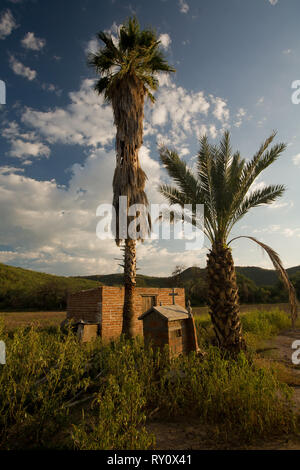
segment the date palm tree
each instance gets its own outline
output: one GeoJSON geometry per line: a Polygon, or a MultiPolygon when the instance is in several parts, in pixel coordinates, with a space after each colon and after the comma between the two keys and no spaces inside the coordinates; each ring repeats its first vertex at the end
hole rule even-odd
{"type": "MultiPolygon", "coordinates": [[[[104,32],[99,32],[98,37],[105,45],[96,53],[91,53],[88,60],[89,65],[93,67],[100,76],[95,86],[96,93],[104,95],[106,101],[112,104],[115,125],[117,129],[116,138],[116,166],[113,179],[113,204],[116,211],[117,230],[116,237],[116,242],[118,246],[125,240],[124,253],[124,278],[125,292],[123,316],[123,333],[130,338],[134,335],[134,291],[136,283],[136,240],[143,240],[143,230],[139,230],[139,235],[134,239],[123,233],[119,233],[119,206],[120,196],[127,196],[127,209],[134,204],[141,204],[147,208],[148,202],[145,192],[146,175],[140,165],[138,153],[143,141],[144,100],[147,96],[152,102],[156,101],[152,92],[158,88],[158,74],[162,72],[175,72],[173,68],[169,66],[160,48],[160,42],[155,32],[150,29],[141,30],[137,18],[131,18],[119,29],[118,40],[114,42],[112,37],[104,32]]],[[[134,217],[127,216],[126,232],[128,225],[135,222],[134,217]]]]}
{"type": "MultiPolygon", "coordinates": [[[[252,208],[265,204],[271,203],[283,194],[285,187],[281,185],[272,185],[259,189],[251,190],[251,186],[259,175],[277,159],[286,147],[282,142],[269,148],[276,134],[275,132],[264,142],[251,160],[247,161],[241,157],[239,152],[232,154],[229,132],[225,132],[220,144],[216,146],[209,144],[207,137],[202,137],[200,141],[200,150],[197,157],[197,168],[195,172],[188,168],[175,151],[162,147],[160,151],[160,157],[170,176],[176,184],[176,187],[164,184],[160,186],[160,192],[172,204],[178,204],[182,207],[186,204],[192,204],[193,208],[189,221],[203,230],[211,245],[207,258],[208,297],[210,313],[218,344],[227,351],[235,354],[246,348],[240,320],[238,292],[235,269],[230,244],[239,237],[229,240],[230,233],[235,224],[243,218],[252,208]],[[195,204],[204,204],[204,224],[200,222],[195,209],[195,204]]],[[[259,244],[268,254],[275,268],[280,275],[289,293],[292,320],[294,323],[297,313],[297,308],[295,291],[277,253],[268,246],[253,237],[246,237],[259,244]]]]}

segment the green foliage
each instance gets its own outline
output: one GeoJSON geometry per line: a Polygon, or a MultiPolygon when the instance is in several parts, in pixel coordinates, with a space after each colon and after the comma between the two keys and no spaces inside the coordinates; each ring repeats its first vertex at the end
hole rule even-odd
{"type": "Polygon", "coordinates": [[[146,416],[143,411],[145,404],[145,399],[141,382],[136,371],[130,374],[125,376],[121,386],[116,376],[110,375],[107,380],[107,387],[103,393],[99,393],[92,409],[97,411],[97,417],[90,419],[86,422],[85,420],[79,425],[74,427],[73,436],[75,448],[82,450],[107,450],[111,449],[126,450],[145,450],[153,447],[154,441],[153,436],[149,435],[144,426],[146,416]]]}
{"type": "Polygon", "coordinates": [[[118,449],[123,450],[129,449],[133,450],[153,448],[154,438],[146,432],[144,425],[146,420],[146,408],[147,400],[151,399],[152,381],[154,379],[155,361],[152,354],[147,355],[138,341],[130,343],[123,340],[101,351],[98,359],[107,378],[106,386],[100,390],[93,404],[93,410],[96,415],[88,419],[84,417],[80,425],[74,426],[73,437],[75,447],[82,450],[118,449]]]}
{"type": "Polygon", "coordinates": [[[277,309],[269,311],[252,311],[251,313],[245,314],[241,318],[243,329],[245,332],[254,334],[260,338],[268,338],[279,333],[281,331],[290,327],[290,319],[287,314],[277,309]]]}
{"type": "Polygon", "coordinates": [[[15,267],[0,264],[0,308],[3,310],[7,309],[20,310],[28,309],[41,310],[64,310],[66,307],[66,302],[68,293],[99,286],[99,282],[95,282],[91,280],[76,278],[61,277],[15,267]]]}
{"type": "Polygon", "coordinates": [[[193,211],[190,222],[202,229],[212,244],[219,243],[223,244],[228,243],[228,237],[234,225],[253,208],[265,204],[269,204],[282,195],[285,189],[283,185],[271,185],[260,190],[252,191],[249,195],[249,190],[257,177],[276,160],[286,148],[286,144],[275,144],[268,150],[276,134],[275,132],[262,144],[258,151],[249,162],[242,158],[239,152],[233,153],[230,144],[230,134],[226,130],[218,146],[212,145],[208,142],[207,136],[203,136],[200,140],[200,148],[197,161],[197,171],[193,172],[178,155],[175,150],[170,150],[164,147],[160,148],[160,158],[176,186],[162,185],[160,191],[170,204],[178,204],[183,207],[186,203],[192,205],[193,211]],[[204,215],[204,227],[202,220],[197,219],[196,204],[203,204],[205,208],[204,215]]]}
{"type": "Polygon", "coordinates": [[[86,364],[89,358],[88,350],[79,347],[76,337],[69,331],[68,335],[64,336],[57,330],[55,335],[51,332],[38,331],[34,328],[21,328],[15,331],[12,338],[8,335],[1,334],[1,339],[5,340],[7,353],[6,360],[6,365],[1,367],[0,380],[0,441],[11,443],[15,434],[20,432],[29,434],[32,441],[37,445],[45,445],[47,437],[55,432],[67,417],[67,409],[64,405],[64,400],[76,393],[79,389],[86,388],[90,382],[90,378],[86,373],[86,364]]]}
{"type": "Polygon", "coordinates": [[[160,406],[164,407],[169,416],[196,414],[200,422],[218,425],[219,431],[227,435],[238,434],[243,441],[250,440],[254,437],[267,435],[279,429],[283,432],[289,432],[294,429],[294,419],[290,399],[291,394],[288,387],[279,383],[274,372],[256,367],[248,361],[243,352],[236,361],[224,359],[218,349],[210,347],[205,360],[200,362],[193,353],[172,363],[172,376],[168,371],[162,379],[162,385],[165,392],[158,397],[160,406]]]}
{"type": "MultiPolygon", "coordinates": [[[[80,277],[61,277],[0,264],[0,310],[38,310],[42,311],[57,310],[65,310],[68,293],[103,285],[119,286],[123,285],[123,274],[99,275],[80,277]]],[[[287,301],[287,295],[280,281],[268,286],[264,286],[259,283],[264,279],[269,279],[272,272],[276,281],[275,271],[258,268],[237,267],[237,280],[241,303],[274,303],[287,301]],[[254,282],[257,277],[258,285],[254,282]],[[262,272],[266,272],[265,276],[262,272]]],[[[137,275],[137,287],[184,287],[186,291],[186,298],[191,300],[192,305],[198,306],[206,304],[206,271],[197,267],[190,267],[175,277],[161,277],[137,275]]],[[[291,278],[300,299],[300,270],[297,274],[297,268],[291,268],[288,272],[294,273],[291,278]]]]}
{"type": "Polygon", "coordinates": [[[121,26],[116,45],[111,36],[102,31],[98,33],[98,38],[104,43],[104,47],[100,49],[97,53],[90,53],[88,59],[89,65],[94,68],[100,77],[96,84],[95,89],[99,94],[103,93],[106,100],[111,101],[116,91],[124,79],[126,80],[134,76],[138,78],[143,83],[145,93],[153,103],[155,100],[151,92],[158,88],[157,72],[175,72],[174,68],[168,65],[160,46],[160,42],[155,31],[150,29],[141,30],[137,18],[130,18],[121,26]]]}
{"type": "MultiPolygon", "coordinates": [[[[242,304],[273,303],[283,303],[288,301],[288,295],[283,285],[278,279],[278,275],[275,270],[259,268],[260,267],[241,267],[237,266],[236,269],[240,301],[242,304]]],[[[187,299],[191,300],[192,305],[196,306],[205,305],[207,301],[206,273],[205,269],[194,266],[186,269],[178,275],[167,277],[158,277],[141,275],[137,275],[137,287],[184,287],[187,299]]],[[[122,285],[123,281],[123,274],[111,274],[109,275],[95,275],[85,277],[88,279],[101,282],[105,285],[118,286],[122,285]]],[[[298,267],[287,269],[300,299],[300,269],[297,274],[298,267]]]]}
{"type": "MultiPolygon", "coordinates": [[[[58,331],[41,331],[34,328],[20,329],[9,335],[0,327],[0,336],[7,344],[7,364],[0,367],[0,449],[56,447],[60,448],[93,449],[150,449],[155,446],[154,437],[146,431],[146,419],[154,409],[158,409],[162,417],[193,416],[204,424],[211,424],[221,433],[223,438],[235,438],[242,443],[259,437],[293,431],[295,427],[295,417],[292,411],[291,393],[288,387],[279,383],[272,369],[257,366],[242,355],[235,361],[225,359],[217,349],[209,346],[209,318],[203,318],[201,322],[196,322],[201,337],[204,330],[208,333],[206,344],[207,353],[204,359],[192,354],[169,361],[165,353],[155,353],[150,349],[145,350],[140,340],[130,341],[120,340],[103,346],[100,340],[87,344],[80,344],[70,330],[65,336],[58,331]],[[67,407],[79,395],[92,393],[93,401],[74,408],[67,407]],[[84,410],[80,415],[80,407],[84,410]]],[[[279,313],[266,314],[270,323],[274,324],[273,332],[283,326],[283,321],[279,313]]],[[[262,323],[257,322],[245,324],[247,331],[260,330],[262,323]]]]}

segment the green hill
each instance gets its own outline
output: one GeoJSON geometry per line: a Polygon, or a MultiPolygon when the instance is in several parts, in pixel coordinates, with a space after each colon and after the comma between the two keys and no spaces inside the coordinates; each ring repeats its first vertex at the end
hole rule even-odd
{"type": "MultiPolygon", "coordinates": [[[[279,303],[287,301],[287,294],[280,283],[278,275],[275,270],[256,267],[236,267],[240,301],[242,303],[279,303]]],[[[159,277],[140,275],[137,276],[137,287],[184,287],[186,291],[186,297],[190,299],[193,305],[203,305],[207,302],[206,269],[195,267],[190,267],[175,277],[159,277]]],[[[114,286],[120,286],[123,282],[123,274],[111,274],[109,275],[100,275],[86,276],[87,279],[101,282],[105,285],[114,286]]],[[[300,266],[287,269],[289,275],[292,279],[297,291],[298,297],[300,297],[300,266]],[[299,274],[299,280],[296,280],[297,274],[299,274]]]]}
{"type": "MultiPolygon", "coordinates": [[[[244,276],[254,282],[258,286],[275,286],[278,281],[278,275],[275,270],[251,266],[249,267],[243,267],[236,266],[236,272],[244,276]]],[[[141,275],[137,275],[137,286],[156,287],[168,287],[175,283],[173,277],[160,277],[141,275]]],[[[84,276],[85,279],[97,281],[110,286],[122,285],[123,281],[123,275],[118,273],[119,274],[98,275],[84,276]]],[[[181,282],[185,282],[197,278],[197,279],[205,277],[205,268],[191,267],[185,270],[180,274],[179,278],[181,282]]],[[[287,269],[290,278],[300,271],[300,266],[287,269]]]]}
{"type": "Polygon", "coordinates": [[[94,281],[82,278],[77,278],[57,276],[5,265],[0,263],[0,309],[3,310],[11,309],[16,310],[25,310],[29,309],[40,310],[58,310],[66,308],[66,302],[68,293],[99,286],[99,282],[94,281]]]}
{"type": "MultiPolygon", "coordinates": [[[[6,265],[0,263],[0,310],[65,310],[68,293],[96,287],[100,285],[119,286],[123,284],[123,274],[96,275],[77,277],[66,277],[52,275],[6,265]]],[[[277,274],[274,270],[264,269],[256,267],[236,267],[240,299],[241,303],[273,303],[286,301],[286,293],[279,283],[277,274]]],[[[185,287],[187,298],[191,299],[193,305],[201,305],[205,303],[207,292],[205,270],[197,267],[189,267],[176,277],[163,277],[149,276],[137,274],[137,287],[185,287]]],[[[299,297],[300,295],[300,265],[287,270],[295,285],[299,297]]]]}

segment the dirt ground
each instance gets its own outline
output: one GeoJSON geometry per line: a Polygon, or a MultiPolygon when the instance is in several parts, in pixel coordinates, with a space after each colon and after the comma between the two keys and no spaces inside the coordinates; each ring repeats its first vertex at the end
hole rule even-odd
{"type": "MultiPolygon", "coordinates": [[[[293,388],[294,392],[294,396],[293,396],[297,412],[300,414],[300,365],[293,364],[292,359],[292,354],[297,350],[292,349],[292,345],[295,340],[300,340],[300,329],[290,329],[283,332],[274,339],[269,341],[268,344],[270,348],[270,359],[280,363],[284,365],[287,371],[286,383],[293,388]]],[[[300,352],[298,356],[300,360],[300,352]]],[[[296,348],[300,350],[300,347],[296,348]]]]}
{"type": "MultiPolygon", "coordinates": [[[[219,449],[278,450],[300,450],[300,436],[285,435],[281,437],[267,441],[258,441],[250,446],[240,446],[235,442],[222,443],[222,437],[217,435],[217,429],[212,426],[199,424],[196,419],[190,420],[182,419],[177,421],[167,422],[162,422],[158,419],[153,418],[147,425],[148,430],[156,435],[156,445],[158,450],[210,450],[219,449]]],[[[266,343],[265,351],[261,354],[270,360],[284,365],[285,380],[294,390],[294,399],[296,411],[300,414],[300,366],[293,365],[291,357],[294,350],[290,347],[296,339],[300,340],[300,329],[283,331],[280,335],[266,343]]]]}
{"type": "Polygon", "coordinates": [[[9,331],[19,327],[28,326],[33,324],[37,325],[37,323],[40,327],[59,326],[62,321],[66,318],[66,312],[62,311],[56,312],[53,311],[49,312],[0,312],[0,319],[3,318],[5,325],[9,331]]]}

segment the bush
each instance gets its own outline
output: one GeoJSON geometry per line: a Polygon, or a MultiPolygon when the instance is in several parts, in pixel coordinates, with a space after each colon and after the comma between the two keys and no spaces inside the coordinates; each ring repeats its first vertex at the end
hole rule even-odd
{"type": "MultiPolygon", "coordinates": [[[[162,416],[175,417],[182,415],[196,417],[202,424],[213,424],[227,435],[236,436],[240,442],[249,441],[255,437],[292,431],[295,427],[295,418],[292,411],[291,392],[287,386],[280,384],[271,368],[259,367],[248,361],[242,353],[237,361],[225,360],[217,348],[209,347],[204,360],[193,354],[168,361],[166,353],[155,353],[150,349],[144,349],[142,342],[120,340],[104,346],[99,340],[86,344],[79,344],[76,337],[70,330],[64,336],[58,329],[55,333],[31,328],[17,330],[9,336],[0,327],[0,337],[5,340],[7,348],[7,364],[0,367],[0,449],[55,447],[85,449],[143,449],[154,448],[154,439],[145,429],[146,418],[154,409],[158,409],[162,416]],[[86,411],[81,418],[78,408],[68,408],[67,404],[78,396],[86,393],[93,398],[93,402],[86,402],[86,411]]],[[[279,328],[283,324],[277,313],[266,317],[279,328]]]]}
{"type": "Polygon", "coordinates": [[[282,330],[290,327],[290,319],[287,314],[277,309],[269,311],[253,311],[242,315],[241,319],[243,327],[243,331],[245,332],[254,334],[261,338],[265,339],[277,334],[282,330]]]}
{"type": "Polygon", "coordinates": [[[291,390],[285,385],[278,382],[275,371],[257,367],[249,362],[242,353],[236,361],[224,359],[218,349],[211,347],[205,359],[201,361],[193,354],[174,361],[172,367],[172,374],[166,371],[161,385],[164,392],[157,395],[158,404],[171,416],[193,414],[203,423],[217,424],[224,433],[238,436],[240,442],[248,441],[255,437],[259,437],[274,433],[291,432],[295,427],[295,419],[292,411],[291,390]]]}
{"type": "Polygon", "coordinates": [[[142,383],[138,376],[137,371],[131,371],[130,374],[123,375],[121,383],[115,375],[109,375],[107,379],[107,384],[103,393],[99,392],[93,406],[97,413],[97,418],[92,417],[84,418],[80,425],[74,426],[73,437],[75,448],[82,450],[107,450],[111,449],[126,450],[148,449],[153,448],[154,442],[154,437],[148,434],[144,426],[146,420],[145,409],[146,401],[142,383]]]}

